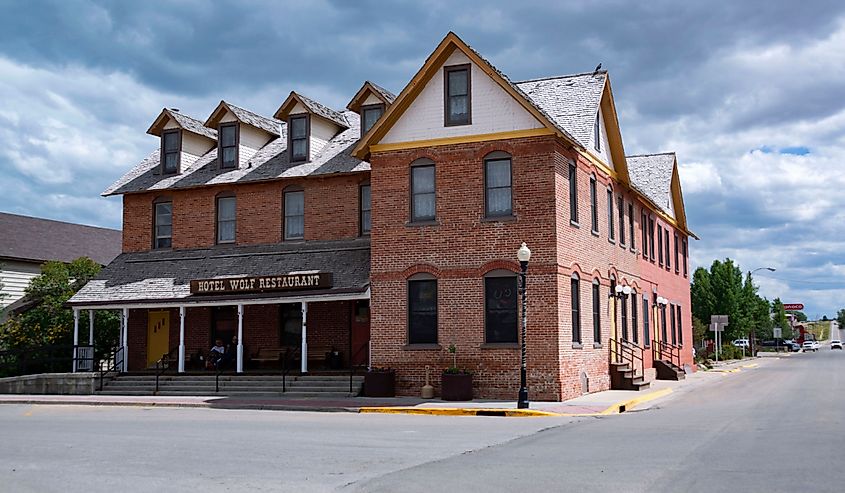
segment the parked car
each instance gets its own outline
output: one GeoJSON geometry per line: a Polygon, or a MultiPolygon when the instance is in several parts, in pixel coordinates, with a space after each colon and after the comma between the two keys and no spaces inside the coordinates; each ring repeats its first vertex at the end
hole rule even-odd
{"type": "Polygon", "coordinates": [[[801,346],[798,344],[794,342],[790,342],[786,344],[787,349],[791,351],[792,352],[797,352],[801,350],[801,346]]]}
{"type": "Polygon", "coordinates": [[[815,341],[810,341],[808,340],[803,342],[802,347],[803,352],[812,351],[817,351],[817,347],[815,345],[815,341]]]}
{"type": "Polygon", "coordinates": [[[839,340],[834,339],[834,340],[831,341],[831,349],[836,349],[843,350],[842,342],[839,340]]]}
{"type": "Polygon", "coordinates": [[[814,340],[813,342],[813,346],[815,350],[818,350],[820,348],[820,344],[819,342],[814,340]]]}
{"type": "Polygon", "coordinates": [[[732,342],[732,343],[735,347],[744,348],[748,348],[750,347],[748,339],[737,339],[732,342]]]}

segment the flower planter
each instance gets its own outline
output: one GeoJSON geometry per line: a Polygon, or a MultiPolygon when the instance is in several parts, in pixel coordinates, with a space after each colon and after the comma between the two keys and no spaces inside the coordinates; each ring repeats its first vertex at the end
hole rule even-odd
{"type": "Polygon", "coordinates": [[[472,374],[454,374],[442,373],[441,390],[441,396],[443,400],[454,401],[468,401],[473,399],[473,389],[472,374]]]}
{"type": "Polygon", "coordinates": [[[369,371],[364,374],[364,396],[369,397],[395,397],[395,370],[388,371],[369,371]]]}

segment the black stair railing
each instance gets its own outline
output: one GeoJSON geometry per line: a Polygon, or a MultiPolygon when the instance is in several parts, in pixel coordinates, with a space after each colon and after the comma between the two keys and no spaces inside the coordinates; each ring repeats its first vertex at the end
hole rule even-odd
{"type": "Polygon", "coordinates": [[[111,374],[117,375],[123,371],[124,359],[125,358],[124,347],[113,348],[98,365],[99,371],[99,389],[101,392],[104,388],[104,382],[107,376],[111,374]]]}
{"type": "Polygon", "coordinates": [[[298,347],[288,347],[282,359],[282,392],[286,394],[286,383],[288,375],[291,370],[291,362],[293,361],[297,354],[300,354],[302,348],[298,347]]]}
{"type": "Polygon", "coordinates": [[[662,341],[653,341],[652,350],[654,359],[666,361],[680,368],[681,366],[681,359],[680,348],[662,341]]]}
{"type": "Polygon", "coordinates": [[[609,344],[612,361],[622,363],[628,363],[636,376],[638,369],[641,376],[644,371],[643,350],[640,346],[624,339],[618,339],[616,340],[610,339],[609,344]]]}
{"type": "Polygon", "coordinates": [[[357,358],[364,350],[370,348],[366,344],[359,347],[351,356],[349,362],[350,366],[349,379],[349,392],[351,395],[354,391],[354,377],[359,369],[363,367],[366,369],[367,365],[354,365],[353,363],[357,358]]]}
{"type": "MultiPolygon", "coordinates": [[[[178,355],[179,347],[171,348],[168,353],[166,353],[156,362],[155,383],[155,394],[157,395],[159,391],[160,377],[169,370],[173,369],[174,367],[171,362],[178,361],[178,357],[173,355],[178,355]]],[[[178,368],[178,363],[175,367],[178,368]]]]}

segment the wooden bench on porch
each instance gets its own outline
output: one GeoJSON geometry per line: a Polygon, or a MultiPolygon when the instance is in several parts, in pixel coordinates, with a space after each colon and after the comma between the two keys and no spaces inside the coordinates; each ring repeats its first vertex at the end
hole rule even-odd
{"type": "Polygon", "coordinates": [[[249,358],[253,366],[258,367],[265,366],[275,368],[281,368],[281,364],[283,355],[287,349],[285,348],[261,348],[249,358]]]}

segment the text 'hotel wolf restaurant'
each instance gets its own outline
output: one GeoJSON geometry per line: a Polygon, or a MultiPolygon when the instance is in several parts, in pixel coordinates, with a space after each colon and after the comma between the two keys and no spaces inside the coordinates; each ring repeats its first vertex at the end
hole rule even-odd
{"type": "Polygon", "coordinates": [[[75,338],[78,342],[80,311],[119,310],[122,314],[120,371],[137,374],[171,361],[173,374],[209,373],[212,348],[223,342],[231,373],[272,374],[286,368],[297,376],[393,369],[397,395],[418,395],[428,377],[439,396],[443,369],[453,366],[471,373],[473,397],[515,399],[520,383],[523,314],[527,321],[525,347],[528,386],[532,399],[558,400],[609,388],[644,388],[653,378],[680,378],[693,368],[688,256],[689,237],[675,153],[625,155],[608,73],[601,71],[513,82],[454,34],[449,32],[398,96],[371,82],[366,81],[341,112],[292,91],[270,118],[222,100],[204,122],[171,108],[163,109],[146,133],[159,138],[158,148],[103,193],[123,196],[123,253],[69,301],[76,316],[75,338]],[[523,313],[517,251],[524,242],[531,252],[527,270],[527,310],[523,313]]]}

